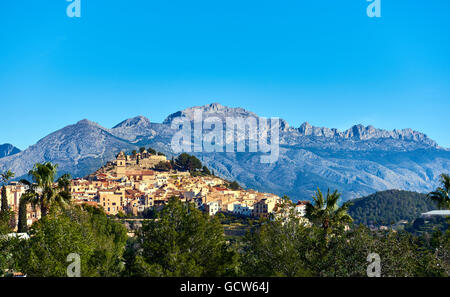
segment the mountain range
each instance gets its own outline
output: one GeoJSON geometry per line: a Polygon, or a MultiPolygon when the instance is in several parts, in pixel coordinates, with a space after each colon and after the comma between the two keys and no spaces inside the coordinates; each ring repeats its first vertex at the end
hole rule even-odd
{"type": "MultiPolygon", "coordinates": [[[[345,131],[303,124],[299,127],[290,127],[286,121],[280,119],[280,155],[278,161],[272,164],[262,164],[258,153],[194,153],[217,175],[230,180],[237,180],[242,186],[280,195],[287,195],[294,199],[310,199],[317,187],[336,189],[342,192],[344,200],[360,197],[384,190],[393,189],[427,192],[436,188],[440,173],[449,172],[450,166],[450,151],[442,147],[422,133],[408,129],[389,131],[378,129],[372,126],[356,125],[345,131]]],[[[63,128],[45,137],[22,152],[0,158],[0,171],[11,170],[19,177],[24,177],[36,162],[50,161],[59,164],[60,173],[70,172],[74,177],[82,177],[96,170],[114,157],[120,151],[129,151],[144,146],[153,148],[170,156],[174,155],[170,142],[177,131],[170,127],[174,119],[181,116],[192,120],[196,111],[202,112],[204,118],[213,116],[222,119],[229,117],[253,117],[259,120],[258,115],[241,108],[233,108],[214,103],[209,105],[193,107],[171,114],[161,123],[154,123],[142,116],[126,120],[111,128],[106,128],[88,120],[83,120],[75,124],[63,128]]]]}

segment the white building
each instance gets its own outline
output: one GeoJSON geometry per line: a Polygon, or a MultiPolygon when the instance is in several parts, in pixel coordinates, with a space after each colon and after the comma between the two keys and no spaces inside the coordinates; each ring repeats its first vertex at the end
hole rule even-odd
{"type": "Polygon", "coordinates": [[[439,216],[442,217],[449,217],[450,215],[450,210],[435,210],[426,213],[422,213],[422,217],[427,218],[439,216]]]}
{"type": "Polygon", "coordinates": [[[247,204],[235,203],[234,205],[233,203],[233,208],[232,212],[237,215],[247,216],[251,216],[253,211],[253,207],[248,206],[247,204]]]}
{"type": "Polygon", "coordinates": [[[295,215],[299,217],[303,217],[306,216],[306,207],[309,203],[309,201],[298,201],[298,202],[295,207],[295,215]]]}
{"type": "Polygon", "coordinates": [[[207,213],[211,216],[216,214],[219,211],[220,207],[219,202],[217,201],[213,201],[211,202],[210,202],[205,205],[205,209],[207,213]]]}

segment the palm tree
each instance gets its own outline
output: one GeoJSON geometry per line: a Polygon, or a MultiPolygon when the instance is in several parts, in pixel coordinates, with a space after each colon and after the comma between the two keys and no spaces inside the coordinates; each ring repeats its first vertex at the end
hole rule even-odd
{"type": "Polygon", "coordinates": [[[35,164],[34,168],[29,173],[29,175],[33,181],[33,184],[26,180],[21,180],[21,183],[29,187],[23,198],[28,203],[35,205],[33,206],[39,205],[42,217],[47,215],[50,207],[55,204],[62,206],[70,202],[71,197],[70,194],[70,175],[66,174],[62,175],[54,184],[57,174],[58,165],[47,162],[43,164],[39,163],[35,164]]]}
{"type": "Polygon", "coordinates": [[[1,213],[6,213],[8,210],[8,204],[6,190],[6,186],[8,183],[10,179],[14,177],[14,173],[12,173],[9,169],[8,171],[3,173],[0,175],[0,179],[2,183],[1,196],[1,213]]]}
{"type": "Polygon", "coordinates": [[[446,174],[442,174],[441,177],[441,182],[442,186],[437,188],[435,191],[428,194],[427,197],[431,200],[437,203],[439,209],[450,209],[450,200],[449,196],[450,182],[450,175],[446,174]]]}
{"type": "Polygon", "coordinates": [[[1,177],[1,181],[3,184],[7,184],[8,183],[10,179],[14,177],[14,173],[9,170],[7,172],[3,173],[0,175],[1,177]]]}
{"type": "Polygon", "coordinates": [[[339,207],[338,202],[340,198],[341,194],[337,190],[331,194],[329,190],[325,199],[322,193],[319,188],[316,194],[317,195],[313,196],[314,204],[308,204],[306,207],[306,217],[313,223],[323,228],[326,234],[330,233],[334,228],[342,225],[351,223],[353,220],[349,214],[347,213],[349,205],[346,203],[339,207]]]}

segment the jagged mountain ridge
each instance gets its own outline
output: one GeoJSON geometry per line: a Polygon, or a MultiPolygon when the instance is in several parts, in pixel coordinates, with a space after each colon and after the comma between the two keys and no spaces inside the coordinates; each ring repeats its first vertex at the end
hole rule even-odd
{"type": "MultiPolygon", "coordinates": [[[[281,120],[280,133],[280,160],[273,164],[260,164],[259,154],[249,153],[195,153],[217,174],[229,179],[236,179],[244,186],[281,195],[287,194],[296,199],[309,199],[316,187],[340,189],[345,199],[364,196],[380,190],[399,189],[423,192],[432,190],[436,185],[438,175],[450,169],[450,152],[440,147],[424,134],[410,129],[388,131],[357,125],[343,132],[336,129],[314,127],[305,122],[298,128],[289,127],[286,121],[281,120]]],[[[60,164],[60,172],[69,172],[75,177],[87,175],[103,165],[121,150],[130,151],[141,146],[150,146],[169,155],[173,154],[170,144],[175,131],[169,126],[175,117],[182,116],[192,119],[195,111],[201,111],[204,118],[214,116],[224,119],[226,117],[246,117],[251,116],[259,119],[257,115],[242,108],[231,108],[214,103],[208,105],[189,108],[170,115],[161,123],[154,123],[142,116],[126,120],[109,129],[87,120],[66,127],[51,134],[21,153],[0,159],[0,171],[11,169],[18,176],[24,176],[35,162],[51,161],[60,164]]]]}
{"type": "Polygon", "coordinates": [[[306,122],[298,128],[299,134],[306,136],[312,135],[313,136],[335,137],[347,139],[353,139],[364,140],[386,138],[402,140],[408,140],[425,143],[431,146],[437,147],[438,146],[436,142],[428,138],[425,134],[409,129],[397,130],[389,131],[376,128],[370,125],[366,127],[360,124],[354,126],[347,130],[342,132],[336,129],[331,129],[323,127],[315,127],[306,122]]]}
{"type": "MultiPolygon", "coordinates": [[[[306,136],[312,136],[329,138],[342,139],[364,140],[377,139],[394,139],[408,141],[419,142],[427,146],[438,147],[437,143],[429,138],[425,134],[409,129],[397,130],[389,131],[376,128],[372,126],[356,125],[347,130],[342,132],[335,128],[317,127],[311,125],[307,122],[303,123],[299,128],[290,127],[286,120],[280,119],[280,129],[286,140],[288,135],[293,135],[297,137],[306,136]]],[[[174,118],[185,117],[191,121],[194,121],[194,112],[199,110],[202,114],[204,119],[210,117],[217,117],[223,120],[227,117],[253,117],[259,120],[259,116],[254,113],[241,108],[231,108],[217,103],[213,103],[208,105],[188,108],[170,115],[164,120],[163,124],[170,125],[174,118]]]]}

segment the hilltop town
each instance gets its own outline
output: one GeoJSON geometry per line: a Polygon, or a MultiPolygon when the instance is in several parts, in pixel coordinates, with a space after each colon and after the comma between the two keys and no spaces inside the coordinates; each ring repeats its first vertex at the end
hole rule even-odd
{"type": "MultiPolygon", "coordinates": [[[[133,151],[130,155],[120,151],[115,160],[110,161],[104,166],[88,176],[71,180],[70,189],[73,204],[79,205],[84,204],[103,208],[107,215],[137,217],[149,210],[160,209],[168,202],[171,197],[176,197],[185,202],[193,203],[199,209],[212,216],[220,212],[246,217],[261,218],[270,218],[276,211],[281,201],[280,197],[273,194],[243,189],[236,183],[231,183],[210,173],[208,169],[195,157],[183,154],[176,159],[168,160],[164,154],[157,152],[152,149],[141,148],[139,152],[133,151]],[[189,161],[193,164],[191,169],[189,161]]],[[[6,186],[7,191],[8,203],[13,211],[17,214],[19,206],[20,198],[26,191],[26,186],[15,181],[6,186]]],[[[27,224],[30,225],[41,218],[40,208],[36,206],[27,205],[27,224]]],[[[304,216],[307,202],[299,202],[295,208],[296,213],[300,216],[304,216]]]]}
{"type": "Polygon", "coordinates": [[[120,213],[129,214],[136,216],[148,209],[161,207],[172,197],[177,197],[185,202],[192,202],[199,208],[205,211],[210,215],[214,215],[220,211],[233,213],[246,216],[268,217],[280,200],[278,196],[271,194],[258,192],[253,190],[231,189],[226,181],[210,174],[193,174],[197,171],[181,170],[175,161],[169,161],[164,154],[142,150],[127,156],[124,152],[119,153],[116,160],[108,164],[86,178],[72,180],[71,193],[74,203],[87,203],[102,207],[108,215],[116,215],[120,213]]]}

